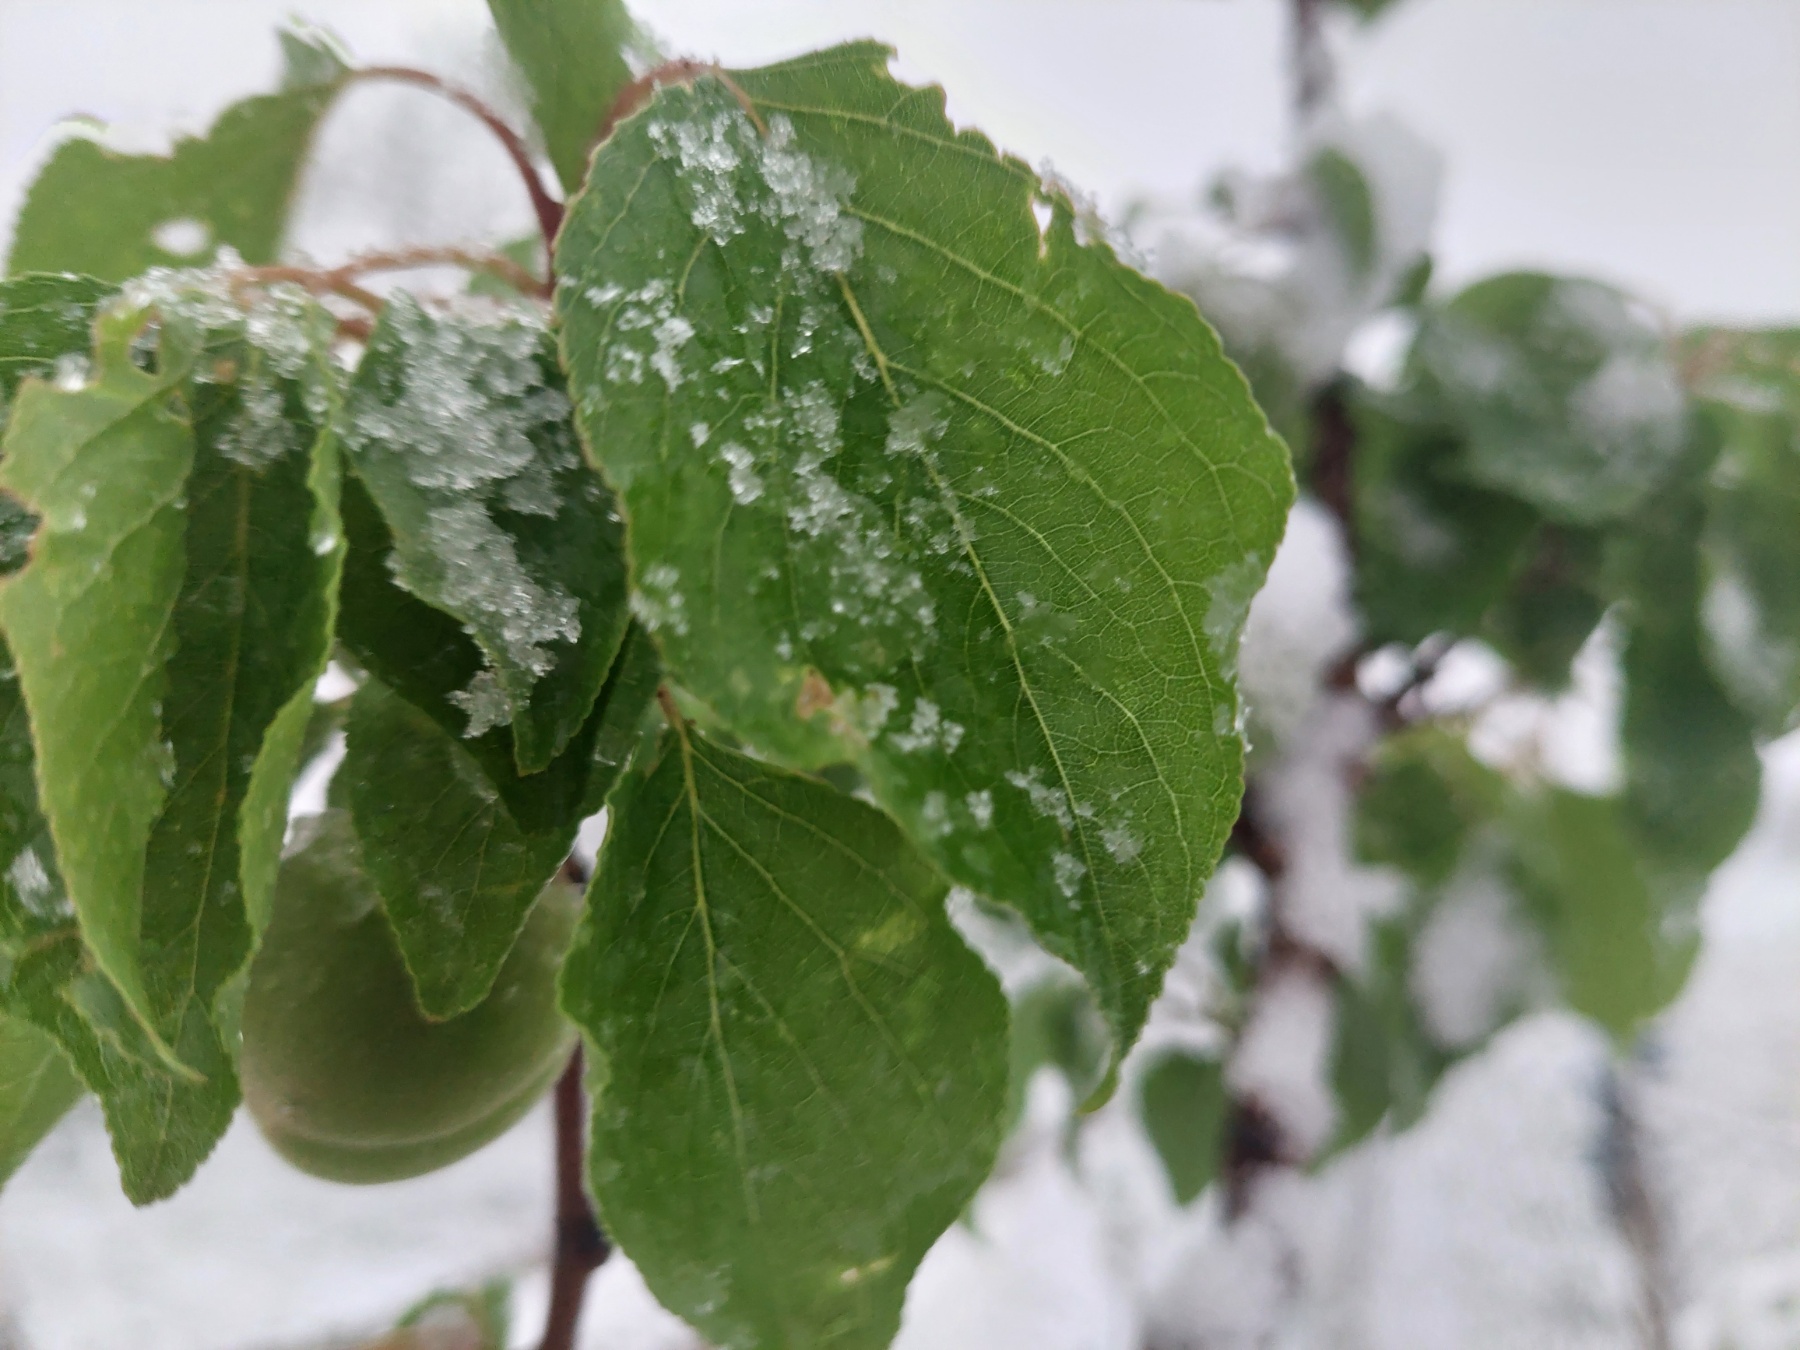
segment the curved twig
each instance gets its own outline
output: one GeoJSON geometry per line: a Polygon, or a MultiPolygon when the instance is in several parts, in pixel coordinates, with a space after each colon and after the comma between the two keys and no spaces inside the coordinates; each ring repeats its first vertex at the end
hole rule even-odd
{"type": "Polygon", "coordinates": [[[528,193],[547,249],[553,253],[555,240],[563,215],[563,205],[546,189],[525,140],[500,115],[474,94],[428,71],[404,66],[373,66],[356,69],[349,77],[354,80],[385,81],[410,85],[435,93],[480,119],[500,141],[513,162],[528,193]]]}
{"type": "Polygon", "coordinates": [[[420,246],[411,248],[358,255],[329,271],[334,277],[351,278],[377,272],[410,270],[429,266],[446,265],[493,276],[525,294],[548,299],[551,293],[551,285],[504,255],[454,246],[420,246]]]}
{"type": "Polygon", "coordinates": [[[582,1055],[578,1047],[554,1089],[556,1180],[555,1247],[552,1265],[551,1305],[539,1350],[572,1350],[589,1277],[610,1256],[611,1246],[600,1227],[582,1183],[586,1107],[582,1087],[582,1055]]]}
{"type": "Polygon", "coordinates": [[[456,246],[421,246],[412,248],[358,255],[334,267],[318,268],[290,264],[247,267],[233,271],[230,278],[235,285],[296,284],[312,292],[337,294],[373,311],[380,311],[385,301],[356,283],[357,279],[374,273],[411,270],[431,266],[447,265],[495,276],[525,294],[548,299],[550,285],[507,257],[456,246]]]}

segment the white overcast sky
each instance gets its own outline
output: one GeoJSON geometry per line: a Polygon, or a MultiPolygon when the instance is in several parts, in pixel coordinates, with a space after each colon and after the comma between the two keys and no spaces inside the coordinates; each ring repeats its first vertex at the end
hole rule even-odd
{"type": "MultiPolygon", "coordinates": [[[[1800,317],[1800,4],[1792,0],[1406,0],[1387,22],[1340,43],[1351,110],[1392,109],[1446,152],[1449,174],[1440,239],[1440,274],[1459,280],[1517,263],[1590,270],[1628,285],[1685,316],[1774,321],[1800,317]]],[[[1226,163],[1265,168],[1280,162],[1286,134],[1282,0],[643,0],[634,8],[670,49],[747,65],[849,36],[882,36],[900,49],[902,75],[944,82],[955,114],[1031,160],[1052,159],[1067,177],[1115,205],[1137,192],[1177,198],[1226,163]]],[[[276,64],[269,27],[294,9],[331,25],[365,58],[466,60],[484,15],[479,0],[0,0],[0,206],[9,211],[61,114],[92,113],[137,134],[204,126],[222,103],[269,80],[276,64]]]]}

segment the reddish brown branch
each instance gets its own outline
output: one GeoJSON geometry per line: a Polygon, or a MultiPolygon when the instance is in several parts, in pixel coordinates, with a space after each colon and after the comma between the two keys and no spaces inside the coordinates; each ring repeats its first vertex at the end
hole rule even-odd
{"type": "Polygon", "coordinates": [[[380,272],[403,271],[433,266],[446,265],[493,276],[525,294],[548,297],[549,288],[546,282],[503,255],[451,245],[415,247],[357,255],[330,271],[327,275],[350,278],[380,272]]]}
{"type": "Polygon", "coordinates": [[[556,1085],[554,1095],[556,1188],[555,1247],[551,1271],[551,1300],[541,1350],[573,1350],[577,1326],[590,1276],[610,1255],[611,1247],[600,1227],[585,1190],[583,1176],[586,1113],[582,1082],[582,1055],[578,1048],[556,1085]]]}
{"type": "Polygon", "coordinates": [[[523,293],[549,299],[550,285],[504,256],[452,246],[420,246],[406,249],[358,255],[335,267],[318,268],[287,264],[239,268],[228,275],[234,287],[290,283],[316,293],[334,294],[351,300],[374,313],[382,309],[384,300],[356,283],[357,279],[373,273],[446,265],[495,276],[523,293]]]}
{"type": "MultiPolygon", "coordinates": [[[[1288,871],[1288,848],[1258,811],[1258,793],[1249,783],[1231,835],[1231,848],[1264,874],[1268,894],[1264,942],[1255,966],[1251,1013],[1282,980],[1297,975],[1333,988],[1342,977],[1335,960],[1292,929],[1285,916],[1284,893],[1288,871]]],[[[1238,1218],[1248,1209],[1255,1181],[1269,1169],[1299,1165],[1304,1153],[1272,1109],[1253,1095],[1238,1093],[1230,1103],[1222,1168],[1227,1217],[1238,1218]]],[[[1355,429],[1340,388],[1334,385],[1319,393],[1313,405],[1310,487],[1339,521],[1349,554],[1355,560],[1354,473],[1357,447],[1355,429]]],[[[1325,673],[1325,688],[1338,694],[1357,692],[1356,670],[1364,652],[1355,650],[1325,673]]],[[[1390,701],[1374,705],[1376,714],[1388,730],[1404,724],[1399,701],[1415,686],[1411,683],[1390,701]]],[[[1314,8],[1302,0],[1296,7],[1303,17],[1314,8]]],[[[1354,780],[1359,766],[1349,766],[1354,780]]]]}
{"type": "Polygon", "coordinates": [[[1247,787],[1237,820],[1233,824],[1229,841],[1230,847],[1257,868],[1272,886],[1285,876],[1287,864],[1285,851],[1280,842],[1264,828],[1254,813],[1254,788],[1247,787]]]}
{"type": "MultiPolygon", "coordinates": [[[[1281,893],[1288,871],[1286,847],[1266,826],[1257,812],[1255,790],[1248,788],[1231,836],[1231,848],[1263,873],[1268,890],[1266,935],[1256,966],[1253,999],[1257,1001],[1285,977],[1298,972],[1322,982],[1333,983],[1340,977],[1334,960],[1293,933],[1284,920],[1281,893]]],[[[1269,1169],[1299,1165],[1305,1159],[1274,1111],[1253,1094],[1234,1094],[1228,1109],[1221,1174],[1225,1192],[1226,1218],[1237,1219],[1247,1211],[1256,1180],[1269,1169]]]]}
{"type": "Polygon", "coordinates": [[[229,274],[228,279],[234,288],[234,295],[243,288],[289,283],[299,286],[315,294],[333,294],[352,301],[373,313],[379,311],[383,304],[382,298],[356,284],[352,276],[333,269],[324,270],[291,265],[271,265],[243,269],[229,274]]]}
{"type": "Polygon", "coordinates": [[[1357,551],[1354,485],[1356,434],[1341,387],[1333,384],[1320,391],[1313,404],[1311,480],[1310,486],[1314,494],[1339,522],[1347,551],[1353,561],[1357,551]]]}
{"type": "Polygon", "coordinates": [[[462,108],[483,122],[498,139],[511,159],[529,195],[546,248],[553,254],[555,241],[563,217],[563,206],[545,187],[525,141],[502,117],[474,94],[430,72],[406,66],[375,66],[362,68],[352,73],[352,79],[382,81],[406,84],[432,92],[462,108]]]}

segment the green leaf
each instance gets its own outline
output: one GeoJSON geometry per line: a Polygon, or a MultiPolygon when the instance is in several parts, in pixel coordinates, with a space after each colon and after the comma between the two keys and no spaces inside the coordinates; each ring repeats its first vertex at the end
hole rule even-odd
{"type": "Polygon", "coordinates": [[[1076,979],[1054,976],[1028,988],[1013,1005],[1011,1019],[1011,1057],[1008,1120],[1016,1122],[1023,1112],[1030,1081],[1040,1067],[1051,1066],[1063,1074],[1078,1102],[1086,1099],[1103,1080],[1109,1057],[1109,1033],[1089,990],[1076,979]]]}
{"type": "Polygon", "coordinates": [[[1460,438],[1405,403],[1362,392],[1352,403],[1357,455],[1353,489],[1356,533],[1355,587],[1368,641],[1416,643],[1436,633],[1469,634],[1502,594],[1538,517],[1524,503],[1468,483],[1457,471],[1460,438]]]}
{"type": "Polygon", "coordinates": [[[1612,583],[1625,597],[1624,705],[1620,732],[1625,774],[1625,804],[1644,855],[1677,886],[1693,889],[1729,855],[1751,826],[1760,795],[1761,770],[1752,718],[1732,702],[1705,656],[1701,629],[1702,587],[1698,544],[1705,526],[1705,506],[1696,493],[1671,491],[1640,517],[1629,536],[1615,542],[1609,561],[1612,583]]]}
{"type": "MultiPolygon", "coordinates": [[[[9,403],[20,382],[28,376],[53,374],[59,361],[67,361],[71,376],[86,366],[95,311],[112,288],[90,278],[62,275],[33,275],[0,282],[0,434],[4,433],[9,403]]],[[[0,495],[0,576],[8,575],[25,564],[30,537],[38,523],[13,497],[0,495]]]]}
{"type": "Polygon", "coordinates": [[[1437,1044],[1428,1032],[1410,991],[1414,923],[1410,916],[1378,925],[1371,935],[1369,966],[1339,983],[1331,1075],[1339,1113],[1335,1134],[1324,1156],[1330,1156],[1366,1138],[1384,1120],[1397,1130],[1408,1128],[1423,1115],[1432,1089],[1455,1056],[1437,1044]]]}
{"type": "Polygon", "coordinates": [[[0,671],[0,955],[0,1008],[53,1036],[88,1087],[100,1097],[126,1194],[139,1205],[165,1197],[186,1181],[229,1124],[233,1098],[190,1072],[172,1073],[86,949],[59,872],[49,829],[38,807],[31,731],[10,657],[0,671]]]}
{"type": "Polygon", "coordinates": [[[1673,998],[1685,982],[1698,946],[1697,921],[1689,903],[1669,903],[1669,895],[1653,885],[1620,801],[1553,789],[1518,806],[1513,834],[1521,863],[1521,879],[1538,913],[1565,1002],[1576,1011],[1593,1018],[1623,1042],[1673,998]]]}
{"type": "Polygon", "coordinates": [[[280,87],[284,92],[329,84],[348,73],[353,59],[337,34],[322,26],[302,19],[290,17],[276,32],[284,63],[280,87]]]}
{"type": "MultiPolygon", "coordinates": [[[[530,274],[541,277],[546,271],[544,242],[540,233],[534,231],[501,244],[494,249],[495,253],[516,264],[530,274]]],[[[516,286],[491,272],[475,271],[469,276],[466,289],[469,295],[511,301],[531,299],[516,286]]]]}
{"type": "Polygon", "coordinates": [[[1461,465],[1473,480],[1529,503],[1553,519],[1579,526],[1621,518],[1646,501],[1676,468],[1688,441],[1688,409],[1671,353],[1657,324],[1625,295],[1598,282],[1518,272],[1480,282],[1425,318],[1412,352],[1412,370],[1440,416],[1462,436],[1461,465]]]}
{"type": "Polygon", "coordinates": [[[896,1332],[907,1281],[933,1240],[962,1210],[991,1166],[1000,1139],[1007,1094],[1006,1006],[996,980],[958,938],[944,914],[945,885],[885,816],[821,783],[768,767],[678,730],[664,735],[658,763],[630,772],[613,798],[611,836],[562,978],[563,1005],[591,1045],[593,1108],[589,1177],[605,1223],[663,1304],[727,1350],[885,1347],[896,1332]]]}
{"type": "Polygon", "coordinates": [[[226,108],[204,139],[180,138],[170,156],[121,154],[84,135],[69,140],[56,150],[29,190],[16,221],[8,271],[81,272],[108,281],[122,281],[158,266],[189,266],[209,260],[220,247],[230,247],[250,263],[274,262],[301,167],[318,122],[344,83],[345,68],[330,52],[318,47],[317,60],[281,93],[247,99],[226,108]]]}
{"type": "Polygon", "coordinates": [[[423,1334],[420,1339],[431,1345],[444,1336],[446,1327],[464,1329],[473,1340],[472,1350],[508,1350],[512,1322],[510,1281],[496,1278],[471,1289],[435,1291],[409,1308],[395,1324],[399,1330],[418,1328],[423,1334]]]}
{"type": "Polygon", "coordinates": [[[1481,633],[1527,682],[1543,690],[1559,691],[1568,685],[1572,661],[1602,618],[1606,607],[1600,584],[1604,539],[1597,533],[1548,524],[1540,527],[1530,545],[1525,562],[1483,620],[1481,633]]]}
{"type": "Polygon", "coordinates": [[[205,1047],[186,1061],[205,1072],[229,1107],[237,1095],[229,1045],[215,1018],[215,1001],[252,951],[253,920],[266,918],[286,823],[286,805],[315,684],[328,657],[342,544],[335,518],[335,448],[327,432],[336,376],[329,350],[332,316],[298,292],[264,297],[250,313],[230,320],[199,292],[169,299],[162,322],[181,322],[181,306],[202,303],[211,311],[197,376],[181,386],[196,445],[183,510],[185,569],[172,613],[173,650],[163,671],[160,724],[169,777],[167,798],[148,837],[139,925],[139,955],[154,1026],[172,1044],[205,1047]]]}
{"type": "Polygon", "coordinates": [[[29,824],[39,818],[22,707],[16,752],[27,772],[17,789],[11,860],[30,884],[9,894],[8,938],[15,962],[7,1006],[55,1036],[104,1106],[129,1195],[143,1202],[181,1184],[226,1129],[237,1099],[229,1025],[217,1007],[249,952],[253,921],[266,910],[313,686],[329,650],[341,531],[335,525],[335,463],[329,442],[315,447],[330,391],[329,316],[299,296],[272,297],[250,320],[172,282],[160,299],[162,377],[143,375],[129,354],[143,311],[105,318],[98,381],[82,390],[26,385],[14,412],[3,473],[16,491],[52,493],[32,506],[45,518],[32,563],[0,597],[0,621],[20,644],[23,691],[48,690],[36,709],[45,791],[61,840],[55,848],[29,824]],[[137,740],[137,762],[91,736],[110,717],[137,740]],[[73,857],[86,872],[87,896],[61,881],[73,857]],[[202,337],[190,312],[196,299],[213,329],[202,337]]]}
{"type": "Polygon", "coordinates": [[[1435,268],[1434,258],[1428,253],[1420,255],[1405,271],[1396,285],[1394,293],[1389,303],[1398,309],[1415,310],[1425,303],[1435,268]]]}
{"type": "Polygon", "coordinates": [[[24,377],[52,375],[59,358],[78,355],[85,358],[91,343],[93,318],[101,301],[115,288],[86,276],[36,275],[0,280],[0,409],[4,408],[24,377]]]}
{"type": "Polygon", "coordinates": [[[1800,534],[1792,527],[1800,517],[1800,330],[1736,333],[1714,330],[1690,338],[1690,361],[1698,370],[1702,413],[1720,446],[1707,488],[1707,517],[1701,541],[1705,586],[1702,610],[1712,663],[1735,701],[1754,715],[1766,734],[1777,735],[1789,726],[1800,703],[1800,534]]]}
{"type": "Polygon", "coordinates": [[[649,638],[633,627],[584,729],[568,755],[587,755],[588,779],[580,800],[558,817],[523,829],[476,758],[429,715],[370,677],[351,702],[346,756],[333,781],[333,794],[343,794],[352,812],[367,869],[379,890],[422,1009],[432,1018],[450,1018],[484,999],[540,891],[568,855],[580,821],[600,808],[631,755],[660,674],[649,638]]]}
{"type": "Polygon", "coordinates": [[[1438,886],[1448,881],[1456,870],[1475,831],[1503,812],[1507,786],[1497,773],[1475,760],[1460,737],[1445,728],[1424,726],[1387,738],[1372,757],[1358,793],[1355,826],[1356,854],[1361,861],[1398,867],[1423,886],[1438,886]]]}
{"type": "Polygon", "coordinates": [[[341,507],[343,477],[338,444],[326,429],[315,444],[307,482],[311,502],[309,531],[311,586],[303,603],[293,610],[287,640],[290,670],[309,672],[268,727],[248,783],[240,813],[241,873],[247,913],[254,931],[259,933],[269,920],[295,776],[317,752],[336,725],[331,708],[314,702],[314,691],[332,656],[346,546],[341,507]]]}
{"type": "Polygon", "coordinates": [[[1353,277],[1359,281],[1366,280],[1377,261],[1378,229],[1374,200],[1367,180],[1355,161],[1335,147],[1325,147],[1314,154],[1307,165],[1306,175],[1317,192],[1342,244],[1353,277]]]}
{"type": "Polygon", "coordinates": [[[600,811],[645,737],[644,722],[663,675],[654,643],[638,624],[630,624],[618,656],[595,706],[588,778],[579,813],[584,818],[600,811]]]}
{"type": "Polygon", "coordinates": [[[482,647],[489,663],[449,698],[467,715],[463,734],[478,736],[493,726],[511,724],[519,768],[528,774],[547,767],[584,724],[624,634],[626,578],[620,525],[610,493],[581,459],[549,334],[524,313],[434,319],[403,294],[387,305],[359,368],[344,423],[345,448],[393,537],[390,565],[401,586],[460,622],[482,647]]]}
{"type": "Polygon", "coordinates": [[[1730,701],[1706,663],[1693,628],[1671,632],[1638,626],[1629,633],[1623,662],[1626,688],[1621,734],[1626,780],[1626,798],[1643,851],[1662,868],[1696,886],[1735,849],[1753,823],[1760,796],[1761,767],[1750,718],[1730,701]]]}
{"type": "Polygon", "coordinates": [[[886,75],[887,49],[861,43],[736,76],[766,135],[716,78],[666,90],[604,145],[564,227],[558,258],[563,341],[584,438],[627,509],[637,613],[655,633],[672,674],[718,724],[791,767],[854,763],[877,798],[953,880],[1022,910],[1046,946],[1090,980],[1114,1034],[1114,1063],[1137,1034],[1235,816],[1243,758],[1232,670],[1242,618],[1272,556],[1293,491],[1285,455],[1194,307],[1122,266],[1103,244],[1078,242],[1072,206],[1021,164],[946,121],[941,90],[908,90],[886,75]]]}
{"type": "Polygon", "coordinates": [[[12,1017],[0,1017],[0,1184],[4,1184],[51,1129],[83,1095],[84,1087],[53,1040],[29,1023],[12,1017]]]}
{"type": "Polygon", "coordinates": [[[448,1019],[483,1000],[540,891],[568,855],[577,822],[539,832],[521,830],[476,761],[424,713],[370,678],[356,694],[350,710],[347,757],[333,782],[334,793],[343,793],[353,814],[366,865],[380,891],[422,1009],[431,1017],[448,1019]]]}
{"type": "Polygon", "coordinates": [[[1216,1178],[1223,1160],[1229,1099],[1221,1061],[1178,1050],[1163,1054],[1145,1070],[1140,1087],[1142,1121],[1162,1162],[1178,1204],[1188,1205],[1216,1178]]]}
{"type": "Polygon", "coordinates": [[[625,55],[643,40],[620,0],[489,0],[489,7],[506,48],[530,87],[533,114],[565,192],[575,194],[586,175],[590,153],[609,109],[633,76],[625,55]]]}
{"type": "Polygon", "coordinates": [[[130,348],[143,311],[124,311],[102,320],[94,383],[73,392],[30,381],[20,389],[7,427],[0,485],[41,520],[28,566],[0,584],[0,627],[14,656],[33,728],[43,803],[69,895],[96,962],[147,1028],[156,1025],[139,951],[146,844],[167,796],[175,765],[160,723],[185,562],[183,496],[194,458],[194,433],[175,403],[184,363],[166,351],[162,373],[149,375],[134,365],[130,348]]]}

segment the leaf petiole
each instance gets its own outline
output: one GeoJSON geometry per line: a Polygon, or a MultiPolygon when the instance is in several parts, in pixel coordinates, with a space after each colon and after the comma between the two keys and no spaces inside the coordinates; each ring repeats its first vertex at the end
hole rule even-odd
{"type": "Polygon", "coordinates": [[[483,122],[497,138],[514,164],[529,195],[547,250],[554,250],[555,239],[563,217],[563,205],[545,188],[525,139],[493,109],[471,92],[428,71],[406,66],[370,66],[351,71],[349,79],[363,81],[384,81],[411,85],[432,92],[462,108],[483,122]]]}

